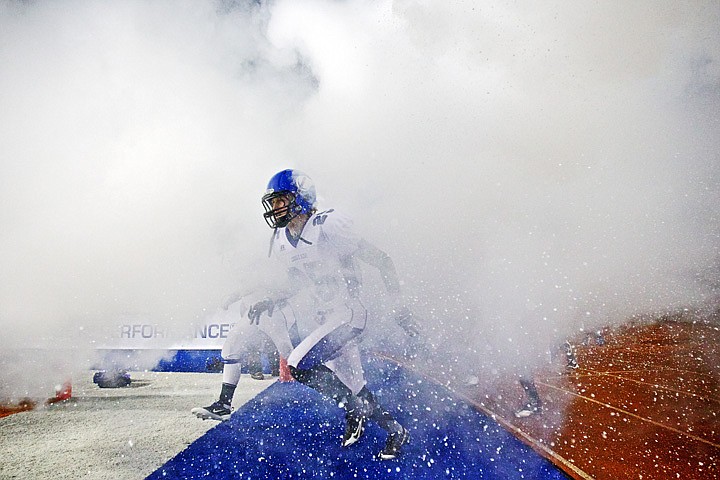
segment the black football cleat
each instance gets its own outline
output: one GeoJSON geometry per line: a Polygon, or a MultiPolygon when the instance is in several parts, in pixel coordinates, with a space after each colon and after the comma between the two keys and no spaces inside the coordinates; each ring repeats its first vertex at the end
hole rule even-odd
{"type": "Polygon", "coordinates": [[[359,440],[363,433],[364,429],[365,417],[356,417],[348,416],[347,419],[346,427],[342,442],[342,447],[349,447],[355,443],[359,440]]]}
{"type": "Polygon", "coordinates": [[[400,454],[400,450],[402,446],[409,442],[410,435],[408,430],[401,426],[401,430],[398,432],[389,434],[386,443],[385,448],[378,454],[378,458],[382,460],[389,460],[397,458],[400,454]]]}
{"type": "Polygon", "coordinates": [[[224,405],[219,402],[216,402],[207,407],[197,407],[192,409],[191,413],[204,420],[210,419],[220,421],[225,421],[229,419],[232,413],[230,405],[224,405]]]}

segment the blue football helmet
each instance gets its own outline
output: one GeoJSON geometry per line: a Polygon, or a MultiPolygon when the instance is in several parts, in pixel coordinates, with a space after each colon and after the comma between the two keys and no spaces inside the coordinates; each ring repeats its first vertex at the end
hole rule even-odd
{"type": "Polygon", "coordinates": [[[265,210],[264,217],[270,228],[281,228],[286,226],[292,219],[301,214],[311,214],[315,211],[316,195],[314,184],[306,174],[296,170],[286,169],[274,175],[270,180],[265,194],[262,198],[262,203],[265,210]],[[273,208],[273,199],[284,197],[288,200],[285,205],[273,208]]]}

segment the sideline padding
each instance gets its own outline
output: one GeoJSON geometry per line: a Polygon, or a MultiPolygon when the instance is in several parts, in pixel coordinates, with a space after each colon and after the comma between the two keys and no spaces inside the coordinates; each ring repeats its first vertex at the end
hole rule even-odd
{"type": "Polygon", "coordinates": [[[348,448],[339,447],[344,427],[342,410],[312,390],[298,383],[275,383],[233,414],[230,420],[212,429],[148,477],[152,479],[182,478],[325,479],[466,479],[567,479],[564,473],[486,416],[451,394],[447,389],[399,366],[381,359],[371,359],[366,366],[368,380],[379,400],[411,431],[411,439],[400,458],[390,461],[377,460],[376,455],[384,446],[386,435],[376,424],[369,424],[359,442],[348,448]]]}
{"type": "Polygon", "coordinates": [[[217,372],[222,370],[221,355],[221,349],[190,350],[186,349],[175,350],[153,349],[98,349],[102,359],[92,368],[97,370],[116,369],[134,370],[135,371],[147,369],[147,358],[153,358],[153,363],[158,362],[151,371],[168,372],[217,372]]]}

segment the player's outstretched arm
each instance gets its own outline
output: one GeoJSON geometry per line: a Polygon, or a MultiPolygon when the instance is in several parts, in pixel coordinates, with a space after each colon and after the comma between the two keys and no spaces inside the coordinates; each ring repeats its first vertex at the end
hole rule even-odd
{"type": "Polygon", "coordinates": [[[394,320],[411,337],[417,336],[420,332],[419,325],[415,317],[408,307],[401,302],[400,297],[400,284],[394,264],[390,256],[385,252],[365,240],[359,241],[359,248],[354,255],[366,263],[375,267],[379,270],[388,292],[394,299],[391,306],[394,320]]]}
{"type": "Polygon", "coordinates": [[[372,244],[365,240],[361,240],[358,245],[358,250],[353,255],[368,264],[378,269],[388,292],[392,294],[400,294],[400,285],[394,263],[389,255],[372,244]]]}

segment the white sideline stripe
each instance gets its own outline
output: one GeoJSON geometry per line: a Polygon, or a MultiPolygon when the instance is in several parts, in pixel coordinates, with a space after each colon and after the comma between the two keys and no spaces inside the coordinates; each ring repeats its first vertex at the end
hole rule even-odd
{"type": "MultiPolygon", "coordinates": [[[[720,403],[720,398],[712,397],[707,397],[689,392],[674,389],[657,384],[625,377],[621,374],[634,373],[640,373],[645,372],[656,373],[656,370],[652,369],[622,370],[624,371],[595,371],[588,369],[584,369],[584,373],[575,373],[573,378],[592,378],[600,376],[606,376],[650,386],[675,393],[692,396],[704,400],[712,402],[720,403]]],[[[675,369],[668,367],[665,369],[678,371],[690,374],[696,374],[703,375],[700,373],[691,371],[675,369]]],[[[546,375],[543,377],[548,381],[555,378],[565,378],[565,375],[550,376],[546,375]]]]}
{"type": "Polygon", "coordinates": [[[667,367],[661,366],[658,368],[663,369],[671,370],[684,373],[689,373],[697,375],[700,375],[714,379],[715,377],[714,375],[707,373],[699,372],[690,370],[680,369],[672,367],[667,367]]]}
{"type": "Polygon", "coordinates": [[[624,414],[656,426],[693,439],[720,449],[720,445],[714,443],[710,441],[694,435],[666,425],[657,422],[640,416],[633,413],[582,395],[542,382],[536,382],[536,383],[573,396],[595,403],[624,414]]]}
{"type": "Polygon", "coordinates": [[[712,402],[720,403],[720,399],[712,397],[707,397],[689,392],[683,391],[644,381],[629,378],[607,372],[594,372],[601,376],[606,376],[628,381],[640,384],[645,385],[651,386],[657,389],[664,390],[671,392],[694,397],[704,400],[712,402]]]}
{"type": "MultiPolygon", "coordinates": [[[[618,373],[638,371],[654,371],[659,369],[662,370],[671,370],[685,373],[689,373],[697,375],[701,375],[706,377],[715,378],[712,374],[709,373],[699,372],[691,370],[681,369],[673,367],[659,365],[657,366],[653,366],[653,368],[638,368],[630,370],[624,370],[618,371],[618,373]]],[[[612,363],[622,363],[631,365],[636,362],[634,362],[622,359],[623,358],[613,358],[612,363]]]]}

